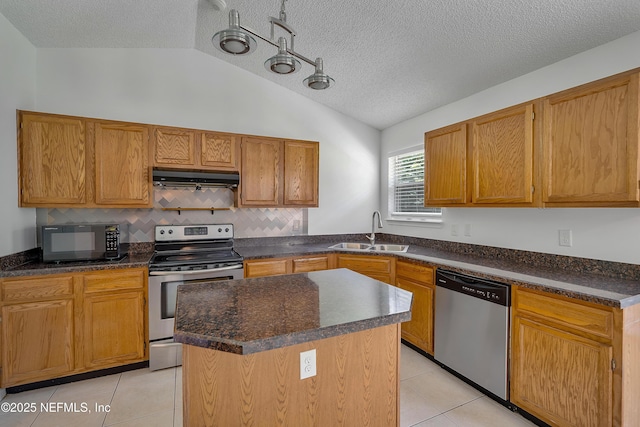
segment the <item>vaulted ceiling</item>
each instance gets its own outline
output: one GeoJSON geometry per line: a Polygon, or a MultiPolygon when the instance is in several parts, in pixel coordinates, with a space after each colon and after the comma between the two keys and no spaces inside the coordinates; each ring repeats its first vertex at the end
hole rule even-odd
{"type": "Polygon", "coordinates": [[[636,31],[640,30],[640,0],[396,0],[391,2],[382,0],[286,0],[287,24],[296,29],[295,50],[309,59],[323,58],[325,72],[336,80],[335,87],[322,91],[314,91],[303,86],[301,81],[314,71],[307,63],[297,74],[281,76],[268,72],[262,63],[276,53],[276,48],[259,39],[257,51],[247,56],[232,56],[215,50],[210,39],[214,33],[228,27],[230,9],[238,9],[241,24],[269,38],[270,34],[269,16],[278,17],[281,0],[225,0],[226,8],[218,11],[211,0],[0,0],[0,11],[36,48],[173,48],[196,49],[244,69],[379,129],[383,129],[402,121],[636,31]]]}

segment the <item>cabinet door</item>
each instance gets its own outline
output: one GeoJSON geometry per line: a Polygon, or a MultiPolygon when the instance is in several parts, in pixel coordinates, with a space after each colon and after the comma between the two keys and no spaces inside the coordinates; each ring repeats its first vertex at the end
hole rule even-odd
{"type": "Polygon", "coordinates": [[[196,140],[194,131],[172,128],[156,128],[153,133],[154,137],[154,166],[167,167],[195,167],[196,140]]]}
{"type": "Polygon", "coordinates": [[[143,360],[145,356],[145,344],[144,297],[143,292],[119,292],[117,293],[107,293],[85,294],[84,301],[84,343],[85,367],[90,368],[122,364],[124,362],[131,362],[143,360]]]}
{"type": "Polygon", "coordinates": [[[74,306],[72,298],[55,300],[6,305],[2,309],[2,387],[5,387],[58,377],[72,372],[74,368],[74,306]]]}
{"type": "Polygon", "coordinates": [[[284,204],[286,205],[318,207],[319,144],[317,142],[295,141],[285,141],[284,146],[284,204]]]}
{"type": "Polygon", "coordinates": [[[611,368],[612,346],[557,329],[530,319],[514,316],[512,348],[511,401],[523,409],[553,425],[591,427],[612,426],[612,372],[611,368]]]}
{"type": "Polygon", "coordinates": [[[638,206],[638,157],[639,129],[638,73],[607,79],[546,97],[544,104],[544,131],[543,135],[544,155],[544,202],[578,206],[638,206]]]}
{"type": "Polygon", "coordinates": [[[103,205],[137,207],[151,207],[148,146],[149,142],[147,127],[142,125],[101,123],[96,121],[95,126],[96,178],[96,204],[103,205]]]}
{"type": "Polygon", "coordinates": [[[533,104],[526,104],[487,115],[471,121],[471,133],[470,138],[472,150],[472,203],[477,204],[497,204],[510,203],[525,204],[533,202],[533,132],[533,104]]]}
{"type": "Polygon", "coordinates": [[[407,279],[400,277],[396,277],[396,286],[413,293],[412,313],[412,317],[410,321],[402,323],[402,337],[413,344],[430,354],[433,354],[433,313],[434,292],[433,288],[412,280],[407,279]]]}
{"type": "Polygon", "coordinates": [[[22,113],[19,144],[20,206],[29,206],[82,205],[87,202],[87,178],[86,174],[87,158],[87,150],[84,121],[80,119],[22,113]]]}
{"type": "Polygon", "coordinates": [[[282,166],[281,157],[282,141],[267,139],[244,137],[241,144],[242,153],[241,158],[242,165],[241,188],[241,206],[277,206],[282,204],[281,190],[282,166]]]}
{"type": "Polygon", "coordinates": [[[240,166],[239,143],[236,136],[232,135],[207,132],[201,133],[200,147],[200,164],[206,169],[226,171],[238,171],[240,166]]]}
{"type": "Polygon", "coordinates": [[[147,319],[145,303],[147,269],[126,269],[122,270],[107,270],[83,274],[83,307],[84,313],[82,326],[84,346],[84,360],[86,368],[106,367],[143,360],[145,356],[146,324],[147,319]]]}
{"type": "Polygon", "coordinates": [[[425,206],[465,205],[467,201],[467,125],[463,123],[425,133],[425,206]]]}

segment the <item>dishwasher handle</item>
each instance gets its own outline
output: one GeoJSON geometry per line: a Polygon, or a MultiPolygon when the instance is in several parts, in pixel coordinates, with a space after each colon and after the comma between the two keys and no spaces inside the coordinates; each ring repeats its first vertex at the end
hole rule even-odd
{"type": "Polygon", "coordinates": [[[448,289],[452,291],[457,292],[503,306],[510,306],[510,285],[453,272],[438,269],[436,272],[436,286],[448,289]]]}

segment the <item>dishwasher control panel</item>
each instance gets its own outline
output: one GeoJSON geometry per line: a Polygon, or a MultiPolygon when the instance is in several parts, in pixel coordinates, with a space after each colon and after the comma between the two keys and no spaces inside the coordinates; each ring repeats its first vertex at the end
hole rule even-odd
{"type": "Polygon", "coordinates": [[[438,269],[436,273],[436,286],[440,286],[457,292],[505,306],[510,306],[510,285],[467,275],[451,271],[438,269]]]}

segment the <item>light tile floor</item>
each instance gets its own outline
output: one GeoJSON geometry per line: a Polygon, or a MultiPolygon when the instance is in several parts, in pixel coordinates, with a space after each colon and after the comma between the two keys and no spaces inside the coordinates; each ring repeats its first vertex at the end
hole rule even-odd
{"type": "MultiPolygon", "coordinates": [[[[0,414],[0,427],[31,426],[35,427],[64,426],[95,427],[104,426],[131,427],[182,427],[182,411],[181,368],[172,368],[154,372],[144,369],[5,396],[0,414]],[[6,402],[15,409],[35,407],[36,412],[5,412],[6,402]],[[60,412],[41,412],[41,402],[60,412]],[[108,405],[109,412],[96,410],[96,405],[108,405]],[[67,412],[63,406],[57,407],[58,403],[67,406],[67,412]],[[74,403],[76,412],[70,412],[74,403]]],[[[535,425],[524,418],[510,411],[487,397],[416,352],[403,345],[401,352],[401,426],[430,427],[523,427],[535,425]]]]}

